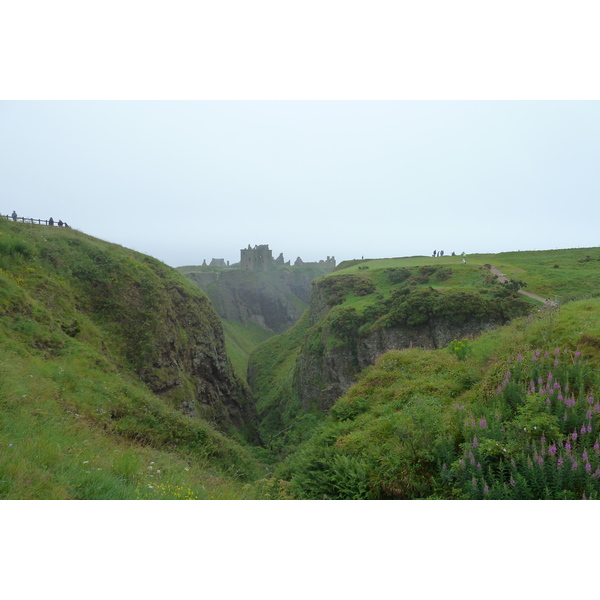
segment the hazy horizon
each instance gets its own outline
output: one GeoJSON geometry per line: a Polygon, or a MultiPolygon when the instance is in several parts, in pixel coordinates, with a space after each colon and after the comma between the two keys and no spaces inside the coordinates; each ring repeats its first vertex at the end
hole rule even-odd
{"type": "Polygon", "coordinates": [[[197,265],[218,257],[235,264],[241,248],[267,243],[275,256],[283,253],[286,260],[317,261],[333,255],[336,260],[431,255],[433,251],[479,253],[599,246],[594,217],[600,190],[600,104],[595,101],[63,101],[5,101],[0,104],[0,212],[28,217],[61,219],[88,234],[151,255],[172,266],[197,265]]]}

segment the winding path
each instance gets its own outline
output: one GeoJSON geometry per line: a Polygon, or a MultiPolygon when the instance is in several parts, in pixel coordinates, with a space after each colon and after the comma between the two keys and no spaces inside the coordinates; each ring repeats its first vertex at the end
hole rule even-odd
{"type": "MultiPolygon", "coordinates": [[[[547,299],[520,289],[518,292],[519,293],[544,303],[545,307],[554,308],[559,304],[557,302],[547,299]]],[[[499,283],[505,283],[511,281],[502,272],[495,267],[490,266],[490,270],[493,274],[497,276],[499,283]]]]}

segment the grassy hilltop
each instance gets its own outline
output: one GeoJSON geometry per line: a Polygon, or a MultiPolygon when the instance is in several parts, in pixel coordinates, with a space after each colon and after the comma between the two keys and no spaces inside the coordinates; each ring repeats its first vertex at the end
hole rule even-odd
{"type": "Polygon", "coordinates": [[[253,412],[246,388],[233,374],[225,353],[221,324],[206,297],[176,271],[154,259],[70,229],[14,223],[2,220],[0,224],[0,498],[172,498],[247,497],[242,483],[256,479],[263,470],[249,452],[247,440],[256,441],[253,412]]]}

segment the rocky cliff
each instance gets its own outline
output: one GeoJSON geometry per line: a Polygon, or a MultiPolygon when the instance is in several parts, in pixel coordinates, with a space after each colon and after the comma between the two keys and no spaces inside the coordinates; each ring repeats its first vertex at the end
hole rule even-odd
{"type": "MultiPolygon", "coordinates": [[[[358,373],[375,362],[384,352],[415,347],[433,349],[445,347],[453,340],[472,337],[506,323],[513,317],[527,312],[529,307],[505,286],[490,284],[489,288],[434,288],[423,284],[436,273],[425,274],[417,270],[413,276],[408,270],[404,275],[413,277],[414,282],[388,285],[384,282],[397,279],[399,273],[330,275],[313,282],[309,311],[301,325],[304,329],[297,347],[287,349],[291,357],[295,353],[291,389],[305,411],[313,407],[326,412],[353,384],[358,373]]],[[[262,357],[260,352],[252,356],[248,380],[260,403],[263,393],[256,387],[258,382],[269,379],[268,370],[263,364],[269,349],[267,345],[262,357]]],[[[438,277],[446,279],[452,274],[440,270],[438,277]]]]}
{"type": "MultiPolygon", "coordinates": [[[[175,270],[153,258],[91,237],[74,230],[54,231],[50,228],[27,228],[23,226],[4,233],[3,240],[15,235],[24,249],[25,258],[15,258],[13,267],[20,273],[22,307],[9,318],[28,319],[45,319],[49,326],[65,333],[75,341],[99,348],[115,369],[137,376],[167,403],[189,417],[201,417],[225,430],[232,426],[240,428],[256,421],[246,385],[236,377],[226,355],[222,325],[207,297],[175,270]],[[19,266],[17,260],[28,261],[19,266]]],[[[5,261],[6,270],[12,264],[5,261]]]]}
{"type": "Polygon", "coordinates": [[[231,321],[236,321],[246,325],[253,323],[270,332],[282,333],[296,323],[308,306],[311,290],[311,280],[324,274],[324,269],[316,267],[279,267],[269,271],[247,271],[239,269],[223,270],[217,274],[191,271],[189,267],[183,271],[186,277],[206,293],[221,318],[231,321]]]}

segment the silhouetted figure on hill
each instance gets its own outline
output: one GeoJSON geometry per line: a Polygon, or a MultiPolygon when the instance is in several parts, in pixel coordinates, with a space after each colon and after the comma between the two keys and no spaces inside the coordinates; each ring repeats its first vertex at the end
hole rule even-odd
{"type": "Polygon", "coordinates": [[[466,264],[466,255],[464,251],[463,251],[461,255],[462,259],[462,263],[465,264],[466,264]]]}
{"type": "Polygon", "coordinates": [[[13,221],[17,222],[16,221],[17,219],[17,215],[16,211],[13,211],[12,216],[11,214],[13,221]]]}
{"type": "Polygon", "coordinates": [[[65,221],[64,223],[64,227],[69,228],[69,226],[65,221]]]}
{"type": "Polygon", "coordinates": [[[59,220],[58,222],[58,226],[61,227],[63,226],[63,224],[62,220],[59,220]]]}
{"type": "Polygon", "coordinates": [[[433,257],[436,257],[437,252],[435,249],[433,252],[433,257]]]}
{"type": "Polygon", "coordinates": [[[443,257],[444,256],[444,252],[442,249],[439,254],[440,257],[443,257]]]}
{"type": "Polygon", "coordinates": [[[48,222],[49,225],[52,226],[54,225],[54,221],[52,217],[51,216],[48,222]]]}
{"type": "Polygon", "coordinates": [[[455,256],[456,255],[454,251],[452,251],[451,256],[455,256]]]}

